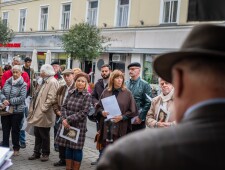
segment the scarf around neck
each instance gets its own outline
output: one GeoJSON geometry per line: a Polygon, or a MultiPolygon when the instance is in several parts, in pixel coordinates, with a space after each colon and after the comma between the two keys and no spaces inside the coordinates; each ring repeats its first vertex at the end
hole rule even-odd
{"type": "Polygon", "coordinates": [[[12,78],[12,85],[16,85],[21,79],[23,77],[21,75],[18,79],[14,80],[13,76],[12,78]]]}
{"type": "Polygon", "coordinates": [[[165,96],[164,96],[162,92],[161,93],[160,95],[162,99],[162,102],[166,102],[172,99],[173,97],[174,92],[174,88],[173,88],[170,93],[165,96]]]}

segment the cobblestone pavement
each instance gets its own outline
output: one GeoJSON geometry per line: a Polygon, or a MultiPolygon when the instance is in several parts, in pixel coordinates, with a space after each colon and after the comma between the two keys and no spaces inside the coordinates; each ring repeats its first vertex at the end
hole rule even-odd
{"type": "MultiPolygon", "coordinates": [[[[31,136],[27,134],[27,147],[24,149],[20,149],[20,155],[15,157],[15,156],[10,157],[12,158],[13,166],[8,169],[11,170],[65,170],[65,167],[59,167],[61,168],[55,167],[54,168],[53,163],[58,161],[59,160],[58,156],[58,152],[55,152],[54,149],[53,141],[54,141],[53,137],[51,137],[51,150],[50,157],[49,161],[45,162],[41,162],[38,158],[38,160],[28,160],[28,157],[32,155],[33,154],[34,142],[34,136],[31,136]]],[[[98,157],[98,151],[90,147],[89,147],[85,144],[83,151],[84,156],[82,162],[80,170],[93,170],[97,167],[91,165],[91,162],[95,161],[98,157]]],[[[0,129],[0,141],[2,141],[2,132],[0,129]]]]}

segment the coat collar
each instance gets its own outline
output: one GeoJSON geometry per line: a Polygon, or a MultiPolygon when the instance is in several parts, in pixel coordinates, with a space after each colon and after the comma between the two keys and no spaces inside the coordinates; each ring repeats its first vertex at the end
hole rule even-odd
{"type": "MultiPolygon", "coordinates": [[[[23,78],[21,78],[15,85],[15,86],[19,86],[23,84],[24,82],[23,78]]],[[[7,81],[8,84],[12,85],[12,77],[10,77],[7,81]]]]}

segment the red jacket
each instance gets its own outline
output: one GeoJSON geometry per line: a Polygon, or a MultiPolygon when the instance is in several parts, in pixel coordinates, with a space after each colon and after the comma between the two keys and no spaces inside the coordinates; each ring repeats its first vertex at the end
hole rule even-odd
{"type": "MultiPolygon", "coordinates": [[[[9,71],[4,72],[2,78],[1,84],[2,86],[1,87],[3,88],[6,81],[8,79],[13,75],[11,70],[7,70],[9,71]]],[[[27,85],[27,91],[30,87],[30,80],[29,76],[27,72],[23,71],[21,75],[26,83],[27,85]]]]}

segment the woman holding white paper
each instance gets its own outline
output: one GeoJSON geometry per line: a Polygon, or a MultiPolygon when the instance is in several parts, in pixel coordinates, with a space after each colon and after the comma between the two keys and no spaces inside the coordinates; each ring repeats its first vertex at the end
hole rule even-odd
{"type": "MultiPolygon", "coordinates": [[[[87,89],[89,80],[89,76],[85,73],[81,72],[75,76],[75,88],[69,91],[67,96],[61,108],[61,117],[62,123],[58,131],[56,136],[55,143],[61,146],[66,147],[66,151],[65,155],[66,161],[66,169],[70,170],[71,169],[75,170],[79,170],[83,156],[83,147],[84,145],[87,128],[86,123],[87,125],[87,116],[90,108],[91,102],[92,101],[90,93],[88,93],[87,89]],[[69,140],[61,135],[60,134],[62,127],[64,127],[64,129],[70,129],[70,127],[73,127],[79,129],[80,133],[78,138],[77,143],[73,141],[69,140]]],[[[75,136],[77,134],[74,130],[75,136]]]]}
{"type": "MultiPolygon", "coordinates": [[[[137,109],[136,104],[131,92],[125,87],[124,80],[124,74],[119,70],[114,70],[111,74],[109,80],[108,88],[103,91],[101,98],[102,99],[115,95],[117,101],[121,112],[123,114],[111,117],[111,122],[113,122],[112,129],[112,135],[113,141],[125,135],[129,132],[131,131],[131,118],[136,117],[138,112],[137,109]]],[[[100,119],[99,127],[100,131],[100,143],[102,144],[103,148],[107,146],[108,143],[106,142],[107,136],[107,128],[108,128],[105,122],[105,120],[110,113],[108,111],[104,110],[104,108],[102,103],[100,100],[99,106],[100,106],[98,110],[97,111],[101,118],[100,119]]],[[[113,115],[119,114],[117,113],[111,113],[113,115]]]]}

